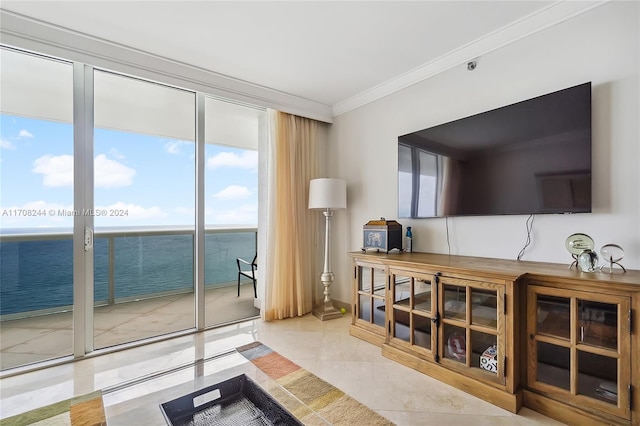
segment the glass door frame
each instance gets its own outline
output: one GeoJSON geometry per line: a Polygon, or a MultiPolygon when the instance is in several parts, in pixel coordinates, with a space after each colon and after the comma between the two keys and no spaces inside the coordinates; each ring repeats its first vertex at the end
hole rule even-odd
{"type": "MultiPolygon", "coordinates": [[[[93,165],[94,141],[94,116],[93,67],[79,62],[73,62],[73,103],[74,151],[74,211],[92,211],[94,203],[94,169],[93,165]]],[[[94,256],[93,244],[94,222],[93,215],[74,215],[73,238],[73,339],[73,353],[75,358],[81,357],[94,350],[93,330],[94,288],[94,256]]]]}

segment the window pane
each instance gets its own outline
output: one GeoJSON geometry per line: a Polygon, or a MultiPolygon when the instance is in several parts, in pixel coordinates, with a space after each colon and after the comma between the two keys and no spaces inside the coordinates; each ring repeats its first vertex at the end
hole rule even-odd
{"type": "Polygon", "coordinates": [[[463,321],[466,319],[466,288],[458,286],[446,285],[444,287],[444,314],[445,318],[455,319],[463,321]]]}
{"type": "MultiPolygon", "coordinates": [[[[251,266],[237,259],[251,263],[257,252],[258,194],[258,144],[261,133],[261,122],[265,120],[266,111],[207,97],[205,103],[205,266],[206,310],[205,321],[208,326],[257,316],[260,312],[254,305],[258,282],[252,280],[251,266]],[[238,265],[242,267],[244,274],[239,274],[238,265]]],[[[260,256],[256,263],[260,268],[260,256]]]]}
{"type": "Polygon", "coordinates": [[[95,71],[94,190],[95,215],[94,220],[96,240],[94,254],[96,299],[101,301],[94,311],[95,347],[100,348],[191,328],[195,325],[194,307],[193,238],[195,226],[195,93],[101,71],[95,71]]]}
{"type": "Polygon", "coordinates": [[[466,363],[467,350],[466,337],[466,329],[448,324],[444,323],[445,348],[444,353],[444,357],[462,363],[466,363]]]}
{"type": "Polygon", "coordinates": [[[616,405],[618,400],[617,369],[617,359],[581,351],[578,351],[578,393],[584,395],[602,400],[611,404],[616,405]]]}
{"type": "Polygon", "coordinates": [[[565,347],[541,342],[537,342],[537,380],[566,390],[570,390],[570,349],[565,347]]]}
{"type": "Polygon", "coordinates": [[[409,306],[410,302],[411,288],[411,277],[406,276],[394,275],[395,282],[394,289],[394,303],[399,304],[405,306],[409,306]]]}
{"type": "Polygon", "coordinates": [[[617,349],[618,314],[617,309],[617,305],[590,301],[578,300],[579,324],[579,329],[578,338],[581,343],[613,349],[617,349]]]}
{"type": "Polygon", "coordinates": [[[358,308],[359,313],[358,318],[368,322],[372,322],[371,315],[371,297],[360,294],[358,296],[359,310],[358,308]]]}
{"type": "Polygon", "coordinates": [[[410,340],[410,320],[409,313],[398,309],[394,309],[394,336],[399,339],[409,342],[410,340]]]}
{"type": "Polygon", "coordinates": [[[493,373],[497,374],[498,361],[497,358],[497,336],[481,332],[471,331],[471,348],[467,348],[472,352],[471,365],[493,373]]]}
{"type": "Polygon", "coordinates": [[[413,314],[414,328],[414,344],[427,349],[431,349],[431,318],[423,317],[422,316],[413,314]]]}
{"type": "Polygon", "coordinates": [[[72,354],[73,278],[73,245],[72,241],[74,192],[73,181],[74,146],[72,118],[73,104],[73,69],[71,64],[2,48],[0,52],[0,204],[2,215],[0,219],[0,314],[3,320],[0,335],[2,369],[72,354]]]}
{"type": "Polygon", "coordinates": [[[537,295],[537,323],[538,333],[550,335],[567,339],[570,339],[570,299],[543,295],[537,295]]]}
{"type": "Polygon", "coordinates": [[[425,312],[431,312],[431,282],[416,279],[414,282],[414,309],[419,310],[425,312]]]}
{"type": "Polygon", "coordinates": [[[474,289],[472,287],[471,292],[472,304],[471,302],[472,316],[472,323],[475,324],[482,325],[493,328],[497,327],[497,291],[474,289]]]}

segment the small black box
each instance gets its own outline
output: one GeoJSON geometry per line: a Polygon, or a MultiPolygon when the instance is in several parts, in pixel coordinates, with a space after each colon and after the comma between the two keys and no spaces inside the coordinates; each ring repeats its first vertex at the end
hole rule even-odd
{"type": "Polygon", "coordinates": [[[214,425],[218,426],[227,425],[268,424],[283,426],[303,424],[284,408],[258,385],[243,374],[230,379],[162,404],[161,408],[167,422],[171,426],[195,425],[214,425]],[[209,400],[196,406],[195,399],[213,392],[214,398],[204,398],[209,400]]]}
{"type": "Polygon", "coordinates": [[[382,218],[379,220],[372,220],[363,226],[363,244],[362,251],[365,251],[369,249],[375,249],[378,251],[386,251],[387,253],[391,250],[396,248],[402,252],[402,225],[394,220],[386,220],[382,218]]]}

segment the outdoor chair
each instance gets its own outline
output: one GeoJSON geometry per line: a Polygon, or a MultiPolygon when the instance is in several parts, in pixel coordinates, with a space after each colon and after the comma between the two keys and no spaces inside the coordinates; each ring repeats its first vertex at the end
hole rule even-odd
{"type": "Polygon", "coordinates": [[[243,276],[250,279],[253,283],[254,293],[254,297],[257,298],[257,281],[256,277],[257,271],[257,253],[251,262],[245,260],[241,258],[237,258],[238,275],[237,286],[237,295],[239,298],[240,294],[241,277],[243,276]]]}

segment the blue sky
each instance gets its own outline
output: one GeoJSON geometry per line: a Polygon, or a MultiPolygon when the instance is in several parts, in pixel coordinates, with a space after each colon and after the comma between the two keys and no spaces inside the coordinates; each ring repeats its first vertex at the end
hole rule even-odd
{"type": "MultiPolygon", "coordinates": [[[[96,209],[127,212],[127,216],[103,216],[95,218],[95,226],[168,225],[194,225],[195,197],[195,143],[104,129],[96,129],[94,148],[95,189],[94,200],[96,209]]],[[[49,227],[72,227],[73,219],[58,214],[58,210],[73,211],[73,130],[71,124],[4,115],[0,115],[0,223],[2,228],[49,227]],[[47,213],[42,216],[27,217],[18,213],[19,208],[47,213]]],[[[205,151],[205,216],[207,225],[257,225],[258,189],[257,175],[258,156],[256,151],[207,144],[205,151]]]]}

